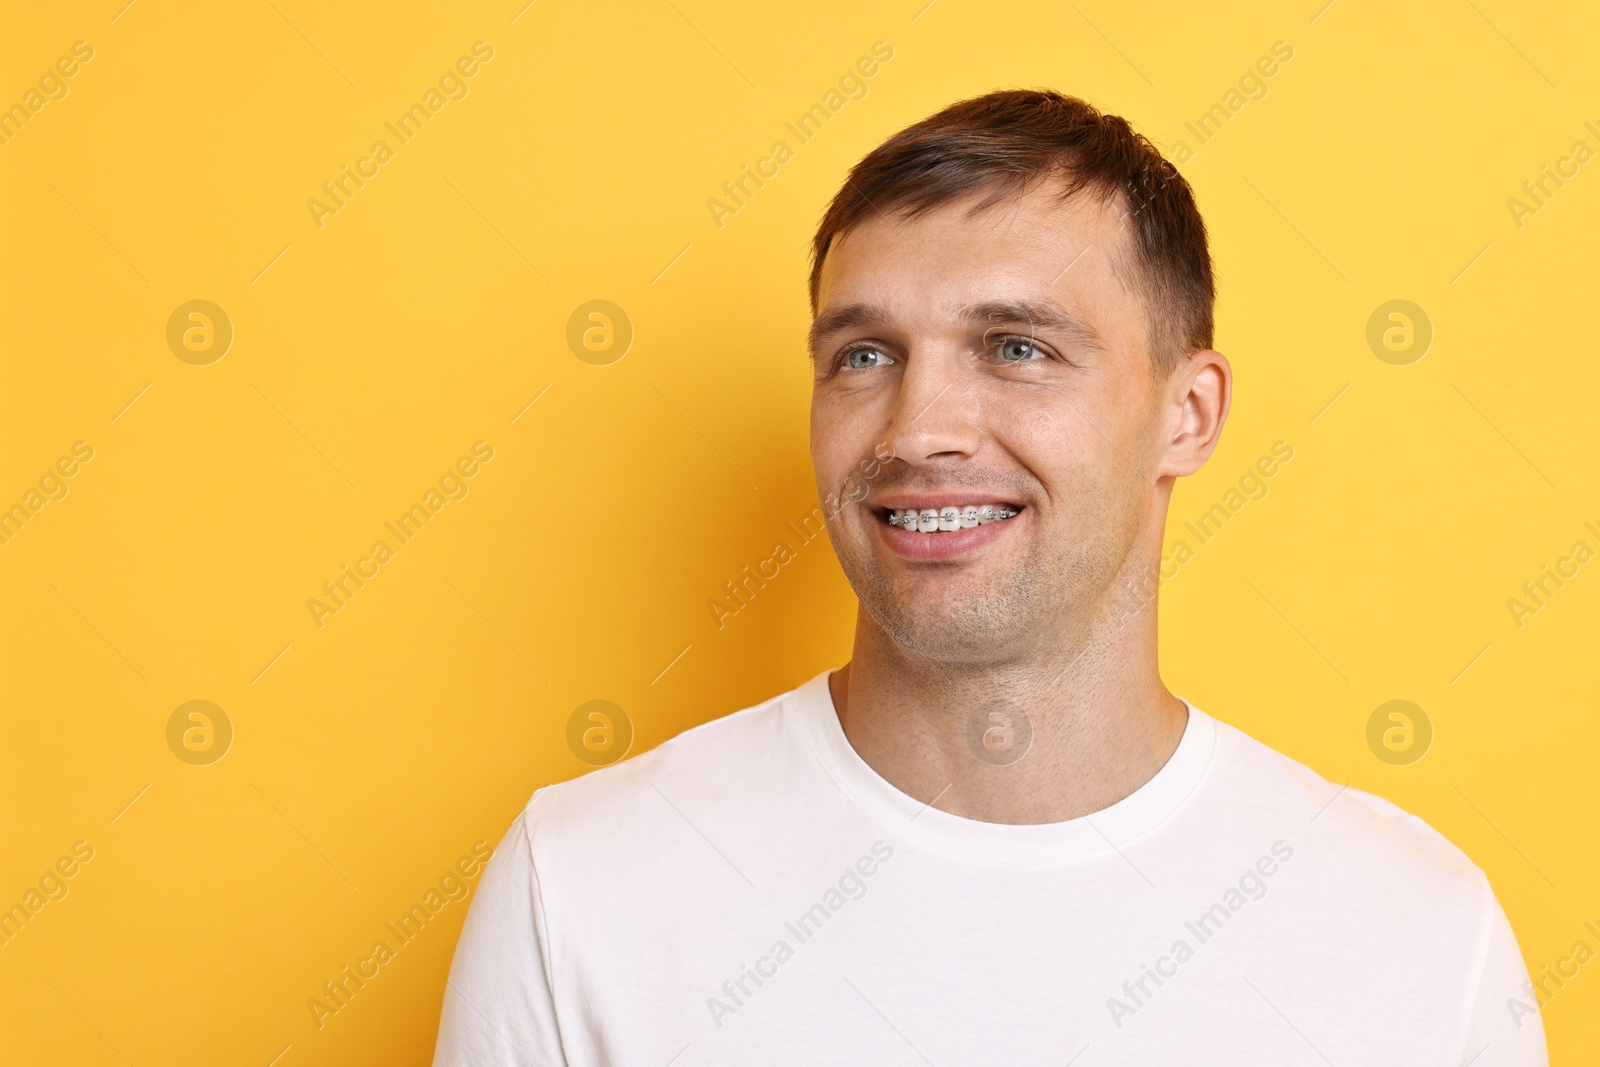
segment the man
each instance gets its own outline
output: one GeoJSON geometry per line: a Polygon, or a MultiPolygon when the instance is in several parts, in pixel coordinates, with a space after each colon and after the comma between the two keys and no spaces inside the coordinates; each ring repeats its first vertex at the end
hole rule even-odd
{"type": "Polygon", "coordinates": [[[695,728],[635,759],[535,793],[493,857],[467,920],[446,996],[436,1064],[661,1067],[706,1064],[1154,1064],[1523,1067],[1547,1062],[1539,1017],[1514,1011],[1527,978],[1512,931],[1482,872],[1423,821],[1372,795],[1334,785],[1168,692],[1157,672],[1155,582],[1171,486],[1212,454],[1230,406],[1231,367],[1211,346],[1214,291],[1204,226],[1186,181],[1122,120],[1055,93],[1010,90],[958,104],[892,137],[854,168],[814,239],[812,455],[832,542],[860,603],[851,662],[766,703],[695,728]]]}

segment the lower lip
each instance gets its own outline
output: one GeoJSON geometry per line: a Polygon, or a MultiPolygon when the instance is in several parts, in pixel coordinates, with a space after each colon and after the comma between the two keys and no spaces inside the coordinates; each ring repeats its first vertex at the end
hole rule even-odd
{"type": "Polygon", "coordinates": [[[969,528],[927,534],[890,525],[879,516],[874,519],[883,540],[892,551],[903,558],[918,561],[943,561],[970,555],[1005,535],[1006,528],[1022,520],[1027,513],[1025,508],[1022,513],[1011,518],[969,528]]]}

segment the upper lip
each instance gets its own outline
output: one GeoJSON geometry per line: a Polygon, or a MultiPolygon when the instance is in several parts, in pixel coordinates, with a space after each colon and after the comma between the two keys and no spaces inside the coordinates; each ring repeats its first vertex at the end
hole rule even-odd
{"type": "Polygon", "coordinates": [[[929,509],[940,510],[947,507],[958,507],[992,505],[1007,505],[1021,509],[1021,505],[1003,496],[977,493],[966,491],[961,493],[894,494],[868,499],[867,506],[895,510],[915,509],[920,511],[929,509]]]}

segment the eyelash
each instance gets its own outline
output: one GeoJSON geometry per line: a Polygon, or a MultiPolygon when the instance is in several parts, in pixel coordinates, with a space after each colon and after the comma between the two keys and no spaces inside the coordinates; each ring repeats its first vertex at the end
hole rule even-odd
{"type": "MultiPolygon", "coordinates": [[[[1038,358],[1027,360],[1002,360],[1011,363],[1040,362],[1053,358],[1050,352],[1039,344],[1035,338],[1012,334],[993,339],[991,348],[1003,348],[1010,343],[1019,342],[1029,345],[1038,353],[1038,358]]],[[[871,351],[881,355],[888,356],[881,347],[871,344],[857,344],[848,347],[841,351],[835,361],[832,369],[836,372],[847,369],[847,361],[852,354],[864,351],[871,351]]]]}
{"type": "Polygon", "coordinates": [[[1003,348],[1012,342],[1020,342],[1028,345],[1037,353],[1039,358],[1022,361],[1010,360],[1002,361],[1011,363],[1028,362],[1042,362],[1051,358],[1051,353],[1037,342],[1035,338],[1018,335],[1004,335],[994,341],[995,348],[1003,348]]]}
{"type": "Polygon", "coordinates": [[[855,344],[843,349],[834,360],[833,371],[852,369],[847,366],[850,356],[858,352],[870,351],[881,355],[888,356],[881,348],[870,344],[855,344]]]}

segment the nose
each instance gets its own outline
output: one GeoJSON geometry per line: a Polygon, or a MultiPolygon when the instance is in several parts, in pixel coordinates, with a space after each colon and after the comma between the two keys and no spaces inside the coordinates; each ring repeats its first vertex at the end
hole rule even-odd
{"type": "Polygon", "coordinates": [[[980,435],[980,412],[975,410],[968,385],[961,380],[957,358],[940,353],[912,352],[900,378],[889,425],[885,437],[895,457],[913,466],[923,465],[936,460],[971,457],[977,449],[980,435]]]}

